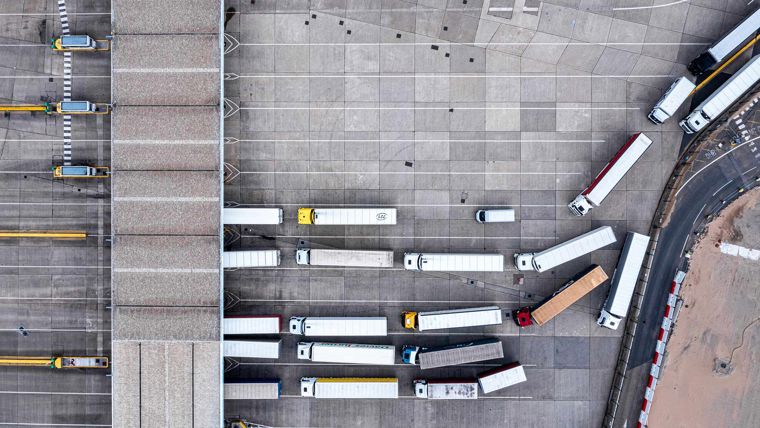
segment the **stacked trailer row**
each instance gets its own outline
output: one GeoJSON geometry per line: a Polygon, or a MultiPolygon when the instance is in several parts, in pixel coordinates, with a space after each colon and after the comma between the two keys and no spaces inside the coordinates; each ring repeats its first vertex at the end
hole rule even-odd
{"type": "Polygon", "coordinates": [[[329,336],[333,337],[344,336],[352,336],[356,337],[365,336],[387,336],[387,319],[384,317],[291,317],[289,323],[289,330],[291,334],[310,336],[329,336]]]}
{"type": "Polygon", "coordinates": [[[225,335],[272,335],[279,334],[281,329],[281,316],[277,315],[262,315],[258,316],[236,315],[224,316],[223,323],[223,331],[225,335]]]}

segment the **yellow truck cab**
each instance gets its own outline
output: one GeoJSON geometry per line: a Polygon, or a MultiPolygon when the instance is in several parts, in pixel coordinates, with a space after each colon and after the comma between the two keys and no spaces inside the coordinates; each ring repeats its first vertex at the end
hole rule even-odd
{"type": "Polygon", "coordinates": [[[109,361],[107,357],[56,357],[53,361],[53,368],[59,369],[66,368],[108,368],[109,364],[109,361]]]}
{"type": "Polygon", "coordinates": [[[58,51],[106,51],[110,50],[110,40],[96,40],[87,35],[63,35],[57,38],[51,40],[51,49],[58,51]]]}
{"type": "Polygon", "coordinates": [[[314,224],[314,209],[310,208],[298,208],[298,224],[314,224]]]}
{"type": "Polygon", "coordinates": [[[102,166],[58,166],[53,168],[54,177],[55,179],[74,178],[110,178],[110,168],[102,166]]]}
{"type": "Polygon", "coordinates": [[[407,311],[403,312],[404,324],[404,328],[409,329],[415,329],[416,325],[417,312],[407,311]]]}

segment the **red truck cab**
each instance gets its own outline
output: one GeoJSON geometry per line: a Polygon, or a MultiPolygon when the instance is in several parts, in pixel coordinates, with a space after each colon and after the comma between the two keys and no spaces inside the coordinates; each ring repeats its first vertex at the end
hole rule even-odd
{"type": "Polygon", "coordinates": [[[516,324],[521,327],[525,327],[529,326],[533,324],[531,317],[531,306],[527,306],[517,310],[512,313],[513,318],[516,324]]]}

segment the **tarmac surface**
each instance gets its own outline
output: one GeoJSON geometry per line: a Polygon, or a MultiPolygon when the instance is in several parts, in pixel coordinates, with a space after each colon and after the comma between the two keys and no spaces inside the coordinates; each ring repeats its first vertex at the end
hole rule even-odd
{"type": "Polygon", "coordinates": [[[282,225],[236,228],[227,241],[231,249],[281,249],[284,261],[279,269],[226,272],[227,314],[247,314],[388,316],[391,335],[352,342],[436,345],[495,335],[504,341],[504,360],[426,371],[399,363],[387,368],[315,364],[295,358],[296,337],[284,334],[280,360],[228,360],[227,378],[281,378],[284,396],[278,401],[225,401],[225,416],[244,416],[270,426],[387,426],[399,422],[441,426],[483,425],[548,426],[599,426],[602,420],[622,332],[598,328],[594,321],[608,288],[605,284],[544,327],[519,330],[507,317],[501,326],[430,334],[403,331],[401,311],[499,304],[506,312],[550,294],[576,272],[595,262],[611,275],[626,231],[646,233],[659,197],[678,154],[683,135],[675,119],[655,127],[645,116],[673,79],[686,73],[684,65],[749,11],[737,2],[695,2],[636,8],[575,1],[533,2],[369,2],[225,2],[228,11],[225,95],[230,102],[225,123],[225,159],[239,174],[225,186],[225,203],[248,207],[283,207],[286,219],[282,225]],[[619,243],[541,275],[517,273],[510,265],[505,273],[456,275],[406,272],[400,264],[404,251],[500,252],[510,261],[514,252],[542,249],[602,225],[613,226],[619,243]],[[516,360],[525,365],[528,381],[475,402],[434,402],[413,399],[413,378],[469,377],[494,365],[516,360]],[[634,132],[643,131],[655,142],[602,206],[583,218],[572,217],[566,206],[634,132]],[[397,401],[319,400],[300,397],[298,378],[305,376],[398,376],[403,398],[397,401]],[[396,267],[386,270],[300,268],[293,255],[301,238],[314,248],[395,249],[396,267]],[[394,206],[399,209],[399,225],[387,227],[297,226],[295,212],[298,207],[394,206]],[[472,219],[477,208],[515,207],[518,222],[482,225],[472,219]]]}
{"type": "MultiPolygon", "coordinates": [[[[111,355],[110,299],[110,252],[107,237],[110,233],[110,186],[107,180],[52,180],[51,165],[61,165],[63,153],[63,120],[61,116],[38,113],[14,113],[0,118],[0,230],[85,230],[89,236],[85,241],[59,241],[24,239],[3,239],[0,245],[0,356],[111,355]],[[17,330],[23,326],[28,335],[24,336],[17,330]]],[[[65,426],[74,427],[111,426],[111,381],[107,370],[52,370],[45,368],[0,367],[0,423],[3,427],[40,426],[65,426]]],[[[63,55],[49,49],[49,40],[62,32],[57,2],[47,1],[9,1],[0,3],[0,103],[35,104],[63,99],[63,55]]],[[[72,157],[74,163],[110,165],[110,117],[99,115],[72,117],[72,157]]],[[[73,54],[72,99],[110,102],[110,54],[73,54]]],[[[111,33],[109,1],[67,1],[69,29],[73,32],[103,36],[111,33]]]]}

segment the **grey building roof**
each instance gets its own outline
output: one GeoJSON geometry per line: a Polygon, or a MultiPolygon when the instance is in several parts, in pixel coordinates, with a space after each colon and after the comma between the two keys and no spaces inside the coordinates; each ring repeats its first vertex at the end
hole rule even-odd
{"type": "Polygon", "coordinates": [[[221,53],[219,47],[222,0],[113,0],[112,89],[114,106],[112,128],[112,181],[113,397],[113,427],[158,427],[175,426],[218,427],[222,421],[220,309],[221,293],[220,246],[221,233],[220,216],[221,199],[220,160],[221,53]]]}
{"type": "Polygon", "coordinates": [[[220,256],[218,239],[210,236],[159,236],[118,235],[115,239],[112,254],[113,285],[112,298],[115,305],[140,306],[218,306],[220,302],[218,285],[220,256]]]}
{"type": "Polygon", "coordinates": [[[221,0],[112,0],[113,19],[113,30],[115,34],[165,34],[204,33],[219,34],[221,0]]]}
{"type": "Polygon", "coordinates": [[[121,170],[218,170],[220,161],[219,147],[219,107],[162,107],[120,106],[113,114],[112,124],[113,132],[120,137],[114,140],[112,146],[112,169],[116,171],[121,170]]]}
{"type": "Polygon", "coordinates": [[[220,87],[220,51],[218,35],[117,35],[113,39],[112,68],[113,103],[117,105],[139,105],[148,106],[201,105],[210,106],[219,105],[220,87]]]}
{"type": "Polygon", "coordinates": [[[112,227],[116,234],[175,235],[218,235],[220,231],[220,176],[218,171],[114,171],[112,182],[112,227]]]}

